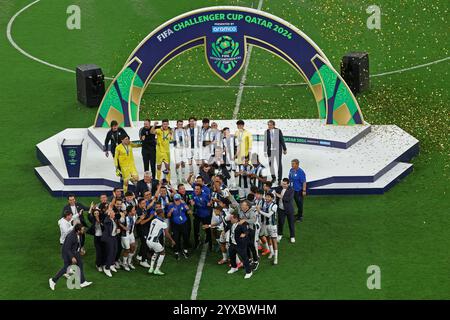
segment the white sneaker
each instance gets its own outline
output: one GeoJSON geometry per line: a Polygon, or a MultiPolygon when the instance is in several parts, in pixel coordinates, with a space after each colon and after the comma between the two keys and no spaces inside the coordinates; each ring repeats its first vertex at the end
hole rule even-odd
{"type": "Polygon", "coordinates": [[[136,260],[141,261],[142,261],[142,257],[138,255],[136,256],[136,260]]]}
{"type": "Polygon", "coordinates": [[[118,272],[116,268],[114,267],[116,266],[111,265],[110,268],[110,270],[114,272],[118,272]]]}
{"type": "Polygon", "coordinates": [[[121,262],[115,262],[115,265],[114,265],[116,269],[120,269],[121,265],[121,262]]]}
{"type": "Polygon", "coordinates": [[[128,265],[130,269],[131,269],[135,270],[135,266],[131,263],[128,264],[128,265]]]}
{"type": "Polygon", "coordinates": [[[99,266],[98,265],[97,269],[99,272],[103,272],[103,268],[99,266]]]}
{"type": "Polygon", "coordinates": [[[50,289],[54,291],[55,289],[56,284],[52,279],[51,277],[49,280],[49,285],[50,289]]]}
{"type": "Polygon", "coordinates": [[[84,281],[84,282],[80,284],[80,287],[83,288],[91,285],[93,282],[84,281]]]}
{"type": "Polygon", "coordinates": [[[111,270],[109,270],[105,268],[103,270],[105,274],[109,277],[113,277],[112,276],[111,270]]]}
{"type": "Polygon", "coordinates": [[[282,236],[280,236],[282,235],[278,236],[277,240],[280,241],[282,240],[282,236]]]}
{"type": "Polygon", "coordinates": [[[278,263],[278,259],[276,256],[273,262],[274,265],[277,265],[278,263]]]}
{"type": "Polygon", "coordinates": [[[251,271],[250,273],[246,273],[244,277],[244,279],[250,279],[248,278],[252,277],[253,273],[251,271]]]}
{"type": "Polygon", "coordinates": [[[153,274],[162,276],[166,274],[162,272],[157,268],[156,268],[153,273],[153,274]]]}
{"type": "Polygon", "coordinates": [[[273,258],[274,254],[270,254],[268,257],[269,260],[273,258]]]}
{"type": "Polygon", "coordinates": [[[152,274],[154,272],[154,268],[150,267],[150,269],[148,271],[149,274],[152,274]]]}
{"type": "Polygon", "coordinates": [[[236,268],[232,268],[226,273],[231,274],[232,274],[238,271],[240,269],[236,268]]]}
{"type": "Polygon", "coordinates": [[[145,262],[140,262],[140,264],[141,266],[146,268],[150,268],[150,263],[149,265],[147,261],[143,261],[145,262]]]}
{"type": "Polygon", "coordinates": [[[290,242],[293,243],[295,243],[295,239],[293,236],[291,239],[290,237],[290,242]]]}
{"type": "Polygon", "coordinates": [[[129,272],[130,270],[129,266],[127,264],[123,264],[123,266],[124,270],[129,272]]]}

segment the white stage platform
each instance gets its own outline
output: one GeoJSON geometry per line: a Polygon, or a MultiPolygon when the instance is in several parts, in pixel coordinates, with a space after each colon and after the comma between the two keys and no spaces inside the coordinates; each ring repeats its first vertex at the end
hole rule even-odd
{"type": "MultiPolygon", "coordinates": [[[[276,126],[282,129],[286,142],[325,146],[346,149],[371,131],[371,124],[350,126],[342,126],[326,125],[321,119],[303,119],[299,120],[293,119],[283,119],[281,120],[275,120],[276,126]]],[[[264,140],[264,132],[267,128],[268,120],[245,120],[245,128],[253,134],[255,140],[264,140]]],[[[88,132],[91,138],[95,140],[100,148],[103,144],[106,133],[110,129],[104,128],[96,128],[90,127],[88,132]]],[[[236,120],[217,120],[219,128],[229,127],[232,134],[237,130],[236,124],[236,120]]],[[[136,122],[134,128],[129,128],[126,130],[132,140],[139,140],[138,133],[138,129],[143,126],[143,122],[136,122]]],[[[169,124],[173,129],[176,125],[176,121],[170,121],[169,124]]],[[[198,121],[199,125],[202,122],[198,121]]]]}
{"type": "MultiPolygon", "coordinates": [[[[313,119],[300,120],[275,120],[278,127],[282,128],[287,143],[288,153],[283,159],[283,172],[286,177],[292,158],[298,158],[302,167],[306,172],[308,184],[308,193],[313,195],[336,194],[380,194],[385,192],[402,178],[412,171],[412,164],[406,163],[419,152],[419,141],[395,125],[378,126],[369,124],[349,127],[324,125],[322,121],[313,119]]],[[[120,186],[119,178],[115,176],[115,171],[112,158],[106,158],[101,148],[108,129],[91,127],[86,129],[67,129],[40,143],[36,147],[37,155],[43,166],[35,169],[37,175],[53,195],[62,196],[72,193],[82,196],[93,196],[105,191],[110,192],[114,186],[120,186]],[[83,138],[87,139],[88,144],[85,164],[81,169],[80,178],[69,178],[59,150],[59,143],[62,139],[83,138]]],[[[246,120],[246,128],[254,134],[253,152],[263,155],[262,135],[266,127],[267,120],[246,120]]],[[[135,127],[126,129],[132,140],[139,140],[138,131],[143,123],[135,123],[135,127]]],[[[135,149],[134,154],[138,171],[142,177],[143,167],[140,149],[135,149]]],[[[229,127],[233,133],[236,128],[234,120],[217,121],[219,128],[229,127]]],[[[260,160],[268,168],[267,159],[261,156],[260,160]]],[[[171,121],[170,126],[174,126],[175,122],[171,121]]]]}

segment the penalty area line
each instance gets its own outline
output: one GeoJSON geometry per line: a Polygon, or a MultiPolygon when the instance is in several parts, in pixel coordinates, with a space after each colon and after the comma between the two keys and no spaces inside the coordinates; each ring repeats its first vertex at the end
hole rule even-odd
{"type": "Polygon", "coordinates": [[[52,64],[46,61],[40,59],[30,54],[21,48],[14,40],[11,34],[12,32],[12,26],[15,20],[19,15],[32,6],[41,1],[37,0],[33,2],[24,7],[15,14],[9,21],[7,25],[6,34],[8,40],[12,46],[22,54],[27,57],[37,62],[48,66],[56,69],[72,73],[75,73],[75,70],[72,70],[67,68],[52,64]]]}

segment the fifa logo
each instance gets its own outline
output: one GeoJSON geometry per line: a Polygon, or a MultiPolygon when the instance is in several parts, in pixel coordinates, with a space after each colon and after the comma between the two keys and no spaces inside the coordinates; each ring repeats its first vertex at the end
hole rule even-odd
{"type": "Polygon", "coordinates": [[[77,162],[76,155],[77,157],[77,151],[75,149],[71,149],[68,151],[68,155],[69,159],[68,161],[70,165],[75,165],[77,162]]]}
{"type": "Polygon", "coordinates": [[[240,53],[239,43],[235,41],[229,36],[220,36],[216,41],[212,43],[212,55],[216,58],[214,62],[219,69],[226,74],[236,67],[238,58],[240,53]]]}

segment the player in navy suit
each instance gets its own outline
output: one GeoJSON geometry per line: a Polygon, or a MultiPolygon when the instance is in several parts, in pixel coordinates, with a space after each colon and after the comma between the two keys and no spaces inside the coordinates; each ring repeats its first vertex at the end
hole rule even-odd
{"type": "Polygon", "coordinates": [[[228,272],[228,274],[236,273],[239,269],[237,268],[236,257],[238,255],[243,263],[246,273],[244,278],[247,279],[252,276],[252,270],[250,264],[249,258],[247,253],[247,249],[250,241],[249,236],[248,224],[239,224],[239,215],[236,213],[232,213],[230,217],[231,224],[229,237],[229,255],[231,264],[231,268],[228,272]]]}
{"type": "Polygon", "coordinates": [[[62,246],[62,258],[64,262],[64,265],[58,272],[54,277],[49,279],[49,285],[51,290],[55,290],[56,282],[66,273],[69,266],[73,265],[77,265],[80,271],[80,288],[87,287],[93,283],[85,280],[83,268],[83,263],[81,257],[80,251],[81,247],[81,241],[80,239],[84,232],[84,228],[81,224],[77,224],[74,228],[66,237],[64,242],[62,246]]]}

